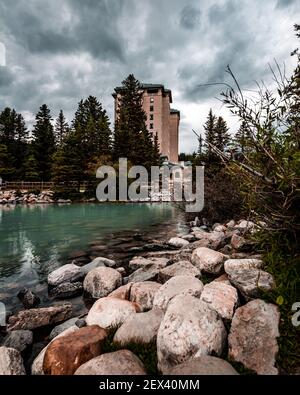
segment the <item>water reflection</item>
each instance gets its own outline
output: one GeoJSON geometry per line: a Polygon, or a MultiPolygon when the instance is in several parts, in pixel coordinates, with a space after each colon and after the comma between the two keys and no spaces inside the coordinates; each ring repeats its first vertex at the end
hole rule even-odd
{"type": "Polygon", "coordinates": [[[70,252],[87,248],[91,242],[97,240],[101,242],[105,236],[113,245],[115,232],[126,231],[147,231],[147,229],[155,229],[155,226],[175,220],[177,211],[171,205],[167,204],[78,204],[76,205],[36,205],[0,206],[0,288],[2,292],[6,286],[14,287],[14,283],[20,285],[29,281],[34,283],[45,279],[48,273],[66,262],[70,252]]]}

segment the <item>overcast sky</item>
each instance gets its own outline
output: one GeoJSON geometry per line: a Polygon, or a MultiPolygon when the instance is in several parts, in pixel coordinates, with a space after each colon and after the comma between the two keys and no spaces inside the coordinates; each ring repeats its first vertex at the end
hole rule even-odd
{"type": "Polygon", "coordinates": [[[212,82],[222,82],[228,79],[225,72],[226,65],[230,64],[242,86],[247,89],[254,86],[253,80],[271,80],[268,65],[275,57],[281,65],[284,61],[288,72],[293,69],[295,59],[289,57],[290,53],[298,44],[293,32],[293,23],[300,23],[300,0],[96,0],[0,0],[0,42],[6,47],[6,66],[0,66],[0,108],[10,106],[23,113],[29,124],[33,122],[35,114],[41,104],[46,103],[51,107],[52,116],[56,117],[61,107],[70,122],[79,100],[91,94],[97,96],[107,110],[113,124],[113,90],[129,73],[133,73],[140,81],[150,83],[161,83],[173,91],[173,107],[181,110],[180,151],[190,152],[197,148],[197,143],[190,129],[201,130],[210,107],[219,115],[224,115],[234,132],[236,124],[216,98],[221,87],[204,88],[197,85],[212,82]]]}

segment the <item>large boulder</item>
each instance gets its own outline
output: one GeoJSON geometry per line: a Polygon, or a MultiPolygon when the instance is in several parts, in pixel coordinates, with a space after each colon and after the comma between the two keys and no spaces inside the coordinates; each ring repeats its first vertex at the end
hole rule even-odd
{"type": "Polygon", "coordinates": [[[189,245],[189,241],[181,238],[179,237],[172,237],[168,242],[168,244],[172,247],[177,248],[181,248],[186,246],[189,245]]]}
{"type": "Polygon", "coordinates": [[[59,285],[65,282],[75,282],[83,278],[83,273],[80,267],[74,264],[67,264],[55,270],[48,275],[48,283],[49,285],[54,287],[59,285]]]}
{"type": "Polygon", "coordinates": [[[222,271],[224,262],[227,256],[223,254],[205,247],[199,247],[194,250],[192,256],[192,263],[201,271],[213,274],[218,274],[222,271]]]}
{"type": "Polygon", "coordinates": [[[229,285],[222,281],[214,281],[205,285],[202,292],[200,299],[204,301],[224,319],[231,320],[233,316],[235,309],[238,304],[238,295],[237,291],[233,286],[229,285]]]}
{"type": "Polygon", "coordinates": [[[153,266],[153,267],[157,267],[158,269],[166,267],[169,261],[169,259],[162,257],[147,257],[149,258],[141,257],[134,257],[129,263],[129,267],[133,270],[137,270],[141,268],[145,268],[153,266]]]}
{"type": "Polygon", "coordinates": [[[116,262],[107,258],[101,257],[97,257],[91,262],[81,267],[82,271],[85,275],[91,271],[92,270],[99,267],[109,267],[113,268],[116,266],[116,262]]]}
{"type": "Polygon", "coordinates": [[[247,258],[245,259],[229,259],[225,261],[224,266],[225,271],[227,274],[235,270],[242,269],[261,269],[263,265],[263,261],[259,259],[247,258]]]}
{"type": "Polygon", "coordinates": [[[278,307],[272,304],[267,303],[262,300],[256,299],[237,309],[232,321],[230,332],[228,339],[229,349],[229,357],[233,360],[241,363],[247,368],[263,375],[275,375],[279,373],[275,366],[276,357],[278,350],[277,338],[279,335],[279,330],[278,328],[280,316],[278,307]]]}
{"type": "Polygon", "coordinates": [[[168,370],[167,375],[181,375],[183,376],[188,375],[238,375],[235,369],[226,361],[222,359],[213,356],[209,356],[205,355],[207,356],[203,356],[189,360],[179,365],[175,366],[168,370]]]}
{"type": "Polygon", "coordinates": [[[146,282],[136,283],[132,284],[130,291],[130,301],[138,303],[141,307],[142,311],[146,311],[152,309],[153,303],[154,298],[157,292],[160,288],[161,284],[155,282],[149,281],[144,281],[146,282]]]}
{"type": "Polygon", "coordinates": [[[167,281],[171,278],[180,275],[186,275],[193,276],[199,278],[201,277],[201,273],[199,269],[192,264],[191,262],[187,261],[178,261],[171,265],[161,270],[160,270],[159,274],[158,279],[161,283],[165,283],[167,281]]]}
{"type": "Polygon", "coordinates": [[[80,366],[75,373],[75,375],[95,375],[99,376],[104,375],[145,375],[146,371],[144,366],[140,359],[129,350],[120,350],[118,351],[104,354],[97,357],[80,366]]]}
{"type": "Polygon", "coordinates": [[[133,315],[127,318],[120,328],[116,331],[113,342],[124,346],[134,343],[139,344],[148,344],[154,342],[156,339],[157,333],[162,320],[164,314],[162,310],[158,309],[153,309],[145,313],[141,313],[133,315]]]}
{"type": "Polygon", "coordinates": [[[180,276],[182,275],[173,277],[169,280],[159,289],[154,298],[153,307],[156,307],[162,310],[166,310],[170,302],[175,296],[180,295],[189,295],[194,296],[200,298],[203,288],[203,283],[198,279],[192,276],[180,276]]]}
{"type": "Polygon", "coordinates": [[[28,346],[32,344],[33,340],[33,335],[32,331],[28,330],[14,330],[16,331],[8,332],[8,333],[4,339],[2,345],[8,348],[13,348],[19,351],[19,352],[23,352],[28,346]]]}
{"type": "Polygon", "coordinates": [[[94,298],[100,298],[106,296],[117,288],[122,285],[122,276],[119,272],[114,269],[106,267],[98,267],[98,268],[91,270],[87,275],[84,280],[83,286],[85,291],[94,298]]]}
{"type": "Polygon", "coordinates": [[[8,329],[10,331],[23,329],[26,330],[30,330],[45,326],[50,325],[64,321],[70,318],[72,311],[72,305],[68,303],[61,305],[57,305],[50,307],[41,308],[25,310],[20,311],[16,315],[9,318],[9,322],[8,329]]]}
{"type": "Polygon", "coordinates": [[[158,266],[154,264],[155,265],[146,266],[139,269],[135,271],[131,274],[128,277],[124,278],[124,283],[130,283],[130,282],[134,283],[138,282],[151,281],[156,279],[161,268],[161,267],[158,266]]]}
{"type": "Polygon", "coordinates": [[[71,282],[67,282],[59,285],[53,288],[49,291],[49,295],[54,298],[58,299],[62,299],[71,298],[81,294],[83,291],[83,286],[81,282],[69,283],[71,282]]]}
{"type": "Polygon", "coordinates": [[[257,298],[261,292],[268,292],[275,288],[275,283],[272,275],[266,272],[259,269],[255,269],[240,269],[228,272],[228,276],[230,281],[242,294],[247,300],[250,298],[257,298]]]}
{"type": "Polygon", "coordinates": [[[217,249],[221,247],[224,242],[225,236],[224,232],[220,231],[207,232],[202,230],[194,231],[193,233],[198,240],[206,240],[210,247],[214,249],[217,249]]]}
{"type": "Polygon", "coordinates": [[[127,284],[122,286],[118,288],[109,294],[108,297],[116,298],[118,299],[129,300],[130,298],[131,286],[132,288],[133,283],[129,283],[127,284]]]}
{"type": "Polygon", "coordinates": [[[48,346],[44,356],[43,367],[45,374],[52,375],[73,375],[78,368],[80,366],[91,359],[101,354],[102,350],[102,346],[107,336],[107,332],[103,329],[96,325],[81,328],[77,331],[59,338],[55,340],[48,346]]]}
{"type": "Polygon", "coordinates": [[[73,325],[58,335],[45,347],[44,347],[36,357],[33,362],[31,368],[31,374],[34,375],[43,375],[45,374],[43,368],[44,357],[47,349],[52,342],[57,339],[79,330],[78,326],[73,325]]]}
{"type": "Polygon", "coordinates": [[[179,295],[170,302],[159,329],[157,337],[157,345],[158,367],[161,372],[166,372],[172,367],[193,358],[214,353],[219,356],[223,349],[226,338],[226,331],[223,322],[216,312],[211,309],[206,303],[190,295],[179,295]]]}
{"type": "Polygon", "coordinates": [[[86,321],[87,325],[98,325],[105,329],[112,329],[117,327],[125,321],[129,316],[134,314],[139,311],[139,307],[135,303],[125,300],[109,297],[105,297],[107,298],[102,298],[96,301],[90,310],[87,316],[86,321]]]}
{"type": "Polygon", "coordinates": [[[21,355],[19,351],[13,348],[9,348],[2,346],[4,347],[0,347],[0,375],[26,375],[26,374],[23,362],[21,355]]]}

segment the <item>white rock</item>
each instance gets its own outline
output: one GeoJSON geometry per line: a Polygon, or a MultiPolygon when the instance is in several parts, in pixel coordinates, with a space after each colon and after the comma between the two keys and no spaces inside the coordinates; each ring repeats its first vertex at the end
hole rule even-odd
{"type": "Polygon", "coordinates": [[[187,275],[197,277],[201,277],[201,273],[199,269],[194,266],[191,262],[187,261],[179,261],[159,271],[159,281],[163,283],[167,281],[171,278],[180,275],[187,275]]]}
{"type": "Polygon", "coordinates": [[[221,281],[214,281],[205,285],[202,292],[200,299],[204,301],[224,319],[231,320],[233,316],[236,307],[238,303],[238,295],[237,290],[233,287],[221,281]]]}
{"type": "Polygon", "coordinates": [[[67,264],[51,272],[48,276],[48,284],[52,286],[56,286],[62,283],[67,282],[75,282],[81,279],[83,275],[81,268],[74,264],[67,264]]]}
{"type": "Polygon", "coordinates": [[[179,248],[186,246],[189,244],[189,241],[186,240],[178,237],[173,237],[175,238],[171,238],[168,242],[169,245],[174,247],[179,248]]]}
{"type": "Polygon", "coordinates": [[[180,295],[189,295],[194,296],[200,298],[203,288],[203,283],[198,279],[192,276],[175,276],[166,282],[157,292],[154,298],[153,307],[156,307],[162,310],[166,310],[170,302],[175,296],[180,295]]]}
{"type": "Polygon", "coordinates": [[[99,267],[114,267],[116,266],[116,262],[112,260],[105,258],[101,257],[97,257],[99,258],[96,258],[91,262],[90,263],[85,265],[81,268],[83,273],[86,274],[92,270],[99,267]]]}
{"type": "Polygon", "coordinates": [[[272,304],[267,303],[262,300],[257,299],[252,301],[245,305],[237,309],[232,321],[230,332],[228,339],[229,349],[229,358],[242,363],[245,367],[262,375],[275,375],[279,373],[275,365],[278,347],[276,338],[280,336],[278,328],[280,316],[278,307],[272,304]]]}
{"type": "Polygon", "coordinates": [[[252,221],[242,220],[239,223],[233,227],[236,229],[243,230],[243,231],[251,229],[255,227],[255,225],[252,221]]]}
{"type": "Polygon", "coordinates": [[[135,303],[125,300],[114,298],[109,297],[105,297],[100,299],[96,301],[90,310],[87,316],[86,321],[87,325],[98,325],[104,329],[111,329],[116,327],[123,323],[129,316],[135,314],[139,309],[135,303]]]}
{"type": "Polygon", "coordinates": [[[262,260],[258,259],[253,259],[250,258],[246,259],[229,259],[225,261],[224,266],[225,271],[228,275],[231,271],[242,269],[252,269],[250,268],[261,269],[263,265],[263,264],[262,260]]]}
{"type": "Polygon", "coordinates": [[[94,298],[99,298],[104,297],[108,295],[117,288],[122,285],[122,275],[116,270],[111,268],[105,267],[99,267],[90,271],[85,278],[83,284],[84,290],[94,298]]]}
{"type": "Polygon", "coordinates": [[[154,298],[157,292],[161,287],[161,284],[154,282],[150,281],[146,281],[144,282],[136,283],[132,284],[130,291],[130,301],[138,303],[141,307],[142,311],[146,311],[152,309],[153,303],[154,298]]]}
{"type": "Polygon", "coordinates": [[[226,337],[226,331],[222,321],[216,312],[209,308],[206,303],[190,295],[179,295],[170,302],[159,329],[157,339],[157,345],[158,367],[163,373],[168,371],[171,367],[182,363],[190,359],[214,353],[219,356],[223,349],[226,337]]]}
{"type": "Polygon", "coordinates": [[[205,247],[199,247],[194,250],[192,256],[192,263],[198,268],[202,271],[213,274],[218,274],[222,271],[224,262],[227,256],[223,254],[205,247]]]}
{"type": "Polygon", "coordinates": [[[129,267],[133,270],[137,270],[141,268],[156,267],[159,269],[162,268],[166,267],[169,261],[169,259],[165,258],[159,258],[151,257],[147,258],[141,257],[134,257],[129,263],[129,267]]]}
{"type": "Polygon", "coordinates": [[[163,311],[159,309],[153,309],[145,313],[141,313],[129,316],[117,331],[114,337],[114,342],[119,344],[123,346],[134,343],[139,344],[148,344],[154,342],[156,339],[158,330],[164,315],[163,311]]]}
{"type": "Polygon", "coordinates": [[[26,375],[26,374],[21,355],[19,351],[15,349],[6,347],[0,347],[0,375],[26,375]]]}
{"type": "Polygon", "coordinates": [[[79,367],[75,373],[75,375],[95,375],[99,376],[106,375],[116,375],[123,376],[127,375],[131,376],[136,375],[145,375],[146,373],[145,367],[138,357],[129,350],[121,350],[114,352],[110,353],[106,353],[92,359],[79,367]]]}
{"type": "Polygon", "coordinates": [[[200,356],[202,357],[195,358],[187,361],[170,369],[167,373],[169,375],[179,375],[181,376],[192,375],[238,375],[235,369],[226,361],[216,357],[210,356],[200,356]]]}
{"type": "Polygon", "coordinates": [[[243,295],[247,298],[255,298],[259,296],[260,291],[266,292],[270,291],[275,287],[275,283],[272,275],[266,272],[259,269],[240,269],[228,272],[228,276],[230,281],[234,286],[240,290],[243,295]]]}

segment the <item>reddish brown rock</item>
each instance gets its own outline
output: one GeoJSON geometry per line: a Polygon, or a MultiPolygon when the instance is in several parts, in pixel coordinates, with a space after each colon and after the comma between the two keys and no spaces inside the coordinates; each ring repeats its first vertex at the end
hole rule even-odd
{"type": "Polygon", "coordinates": [[[72,311],[72,304],[65,304],[63,305],[57,305],[50,307],[33,309],[25,310],[18,312],[18,314],[9,318],[9,322],[8,329],[10,331],[23,329],[30,330],[49,325],[65,321],[70,318],[72,311]]]}
{"type": "Polygon", "coordinates": [[[101,354],[102,350],[102,345],[108,333],[103,329],[96,325],[91,326],[82,328],[75,332],[57,339],[52,342],[48,347],[44,356],[43,369],[46,375],[73,375],[78,368],[83,364],[101,354]]]}

